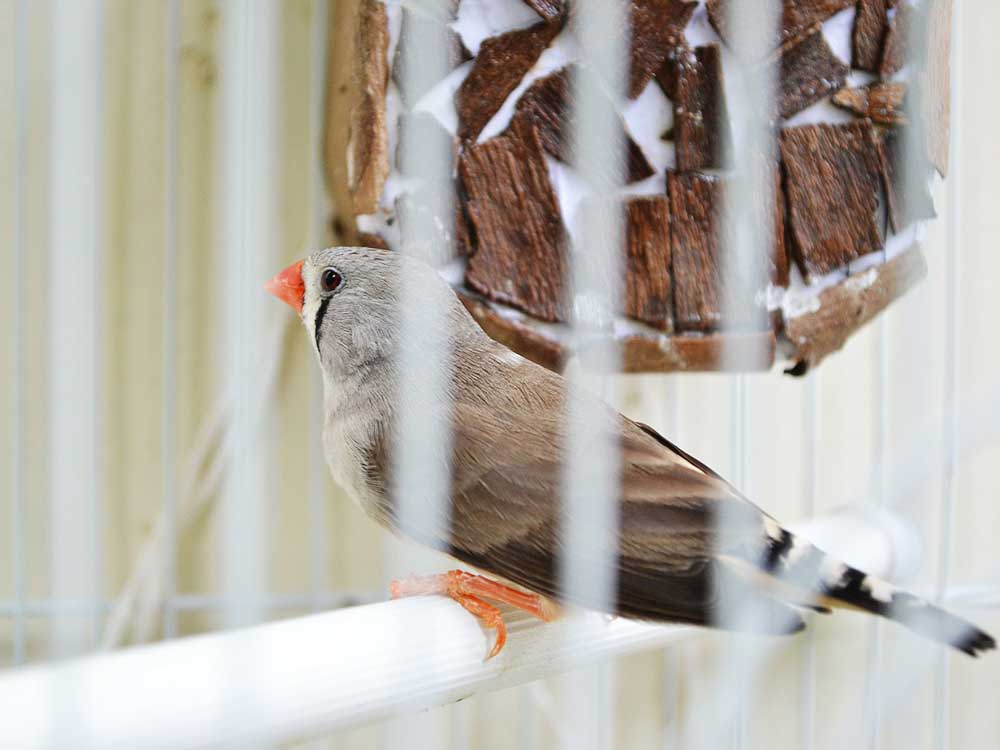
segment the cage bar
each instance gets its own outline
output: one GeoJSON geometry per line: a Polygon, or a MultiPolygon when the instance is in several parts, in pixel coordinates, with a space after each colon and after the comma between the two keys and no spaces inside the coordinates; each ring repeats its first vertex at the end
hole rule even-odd
{"type": "MultiPolygon", "coordinates": [[[[680,745],[682,733],[681,691],[683,646],[676,643],[663,650],[663,685],[664,697],[662,709],[662,717],[664,726],[663,737],[663,750],[672,750],[680,745]]],[[[647,381],[647,389],[660,391],[665,405],[657,411],[662,415],[663,424],[667,426],[667,435],[674,441],[684,441],[681,433],[683,396],[682,379],[677,375],[668,376],[669,388],[664,388],[660,377],[647,381]]]]}
{"type": "MultiPolygon", "coordinates": [[[[779,23],[778,2],[769,0],[753,3],[730,2],[722,7],[730,32],[726,41],[733,58],[738,82],[726,90],[734,136],[725,157],[732,167],[723,185],[724,203],[719,221],[720,270],[716,292],[722,314],[721,329],[727,332],[766,329],[768,312],[758,304],[760,291],[767,286],[766,271],[777,228],[764,218],[774,214],[765,208],[776,199],[771,165],[777,146],[773,112],[777,82],[772,65],[763,64],[775,47],[779,23]]],[[[697,742],[744,748],[749,740],[750,708],[760,670],[773,654],[774,645],[752,652],[738,638],[722,644],[707,682],[701,680],[697,700],[705,702],[692,712],[697,724],[686,733],[697,742]]],[[[749,465],[747,451],[751,394],[747,374],[730,376],[730,478],[739,491],[747,491],[749,465]]],[[[757,616],[750,600],[720,600],[720,619],[730,627],[747,627],[757,616]]],[[[736,372],[742,370],[730,335],[722,359],[736,372]]],[[[723,512],[716,522],[721,534],[730,521],[723,512]]]]}
{"type": "MultiPolygon", "coordinates": [[[[329,567],[330,563],[327,508],[329,483],[326,475],[327,467],[322,452],[323,415],[318,405],[323,402],[322,376],[318,367],[311,367],[311,387],[309,397],[310,409],[309,430],[308,497],[310,561],[310,587],[315,600],[314,609],[319,611],[324,592],[329,588],[329,567]]],[[[318,151],[322,136],[326,83],[329,0],[314,0],[313,15],[310,115],[309,139],[318,151]]],[[[327,210],[321,160],[314,159],[311,190],[312,203],[307,232],[309,252],[325,245],[327,233],[324,229],[327,210]]]]}
{"type": "MultiPolygon", "coordinates": [[[[102,94],[103,3],[98,0],[54,1],[52,11],[52,127],[51,134],[49,286],[51,321],[49,328],[49,442],[50,458],[51,588],[53,598],[99,599],[101,574],[101,524],[100,481],[102,380],[101,290],[102,94]]],[[[52,653],[60,657],[83,652],[91,646],[99,624],[97,608],[84,629],[79,622],[52,619],[52,653]]]]}
{"type": "MultiPolygon", "coordinates": [[[[395,404],[388,469],[399,528],[405,533],[440,541],[439,552],[445,552],[450,535],[452,416],[450,400],[452,371],[462,365],[454,359],[446,298],[428,293],[419,280],[404,272],[398,280],[398,335],[394,347],[396,382],[387,377],[385,386],[394,389],[395,404]]],[[[402,118],[399,139],[414,146],[398,150],[402,174],[422,185],[416,201],[426,210],[413,210],[407,222],[401,222],[401,252],[436,267],[451,259],[451,232],[442,232],[435,218],[454,216],[450,189],[454,159],[450,146],[430,136],[413,117],[402,118]]],[[[404,102],[419,99],[413,92],[428,90],[449,73],[446,45],[431,45],[419,50],[409,43],[400,50],[403,68],[399,94],[404,102]]],[[[383,738],[388,747],[441,746],[445,736],[444,718],[439,712],[423,716],[402,714],[386,725],[383,738]]],[[[442,566],[442,558],[411,545],[387,538],[383,571],[387,578],[404,578],[442,566]]],[[[400,659],[407,658],[409,622],[400,621],[388,640],[390,652],[400,659]]],[[[430,643],[423,645],[431,655],[447,653],[449,645],[444,623],[440,622],[430,643]]],[[[442,660],[429,659],[424,677],[431,682],[442,678],[442,660]]],[[[440,14],[446,6],[445,0],[426,0],[426,11],[440,14]]]]}
{"type": "Polygon", "coordinates": [[[178,511],[177,458],[177,370],[178,348],[177,324],[178,306],[178,224],[180,219],[178,207],[179,168],[178,128],[180,91],[178,69],[180,49],[180,0],[170,0],[165,9],[166,57],[165,73],[166,113],[164,174],[165,188],[165,236],[163,268],[162,381],[163,394],[161,404],[161,512],[164,523],[163,563],[161,572],[164,602],[161,625],[166,639],[177,635],[177,616],[172,604],[177,588],[178,511]]]}
{"type": "Polygon", "coordinates": [[[262,349],[262,333],[279,312],[260,292],[261,279],[266,279],[276,266],[274,201],[275,134],[278,113],[274,105],[278,48],[278,13],[274,0],[238,0],[224,6],[221,20],[220,173],[222,196],[219,243],[222,250],[221,294],[223,327],[220,332],[224,377],[234,392],[232,419],[232,460],[224,474],[220,500],[221,522],[221,575],[224,588],[232,603],[225,608],[224,619],[229,626],[250,624],[263,618],[263,611],[238,604],[259,601],[266,588],[268,487],[270,461],[267,424],[269,409],[261,360],[277,357],[277,352],[262,349]]]}
{"type": "MultiPolygon", "coordinates": [[[[885,507],[889,494],[889,463],[891,459],[889,441],[889,385],[890,381],[889,342],[889,329],[887,317],[883,315],[878,321],[873,350],[874,397],[877,403],[874,411],[873,430],[875,449],[873,483],[873,506],[880,509],[885,507]]],[[[881,742],[882,700],[883,622],[874,618],[868,625],[869,661],[865,684],[866,735],[863,741],[873,748],[878,748],[881,742]]]]}
{"type": "Polygon", "coordinates": [[[13,615],[12,658],[13,664],[22,664],[25,658],[25,615],[24,608],[26,596],[25,565],[25,525],[26,507],[25,484],[25,334],[25,304],[27,287],[25,225],[25,202],[27,161],[27,37],[28,9],[27,0],[17,0],[15,23],[15,42],[14,159],[12,163],[14,288],[11,330],[13,381],[11,428],[13,451],[11,458],[11,522],[10,559],[13,582],[14,609],[13,615]]]}
{"type": "MultiPolygon", "coordinates": [[[[945,419],[941,508],[940,507],[939,558],[935,583],[937,600],[944,600],[949,590],[953,552],[954,521],[957,496],[957,473],[961,448],[961,420],[958,395],[961,379],[961,325],[960,312],[961,286],[959,250],[963,239],[962,218],[962,146],[961,53],[962,45],[961,2],[955,2],[953,8],[951,57],[950,61],[951,91],[950,105],[952,122],[949,145],[951,172],[948,182],[948,210],[945,247],[945,329],[943,409],[945,419]]],[[[934,747],[940,750],[950,748],[950,658],[947,652],[940,654],[934,677],[935,717],[934,747]]]]}
{"type": "MultiPolygon", "coordinates": [[[[802,459],[805,466],[801,511],[802,517],[809,518],[815,516],[818,491],[819,440],[821,432],[821,375],[814,371],[808,375],[805,385],[802,433],[802,459]]],[[[813,750],[816,745],[816,725],[817,647],[815,630],[810,627],[804,635],[804,640],[801,675],[800,720],[801,725],[799,745],[802,750],[813,750]]]]}
{"type": "MultiPolygon", "coordinates": [[[[615,342],[608,339],[621,298],[623,236],[617,192],[623,183],[624,143],[617,124],[616,105],[624,101],[628,34],[607,33],[608,29],[629,28],[628,5],[620,0],[585,0],[575,4],[569,22],[579,43],[581,60],[572,77],[571,162],[588,196],[578,210],[576,233],[571,233],[565,278],[570,337],[579,344],[593,337],[602,341],[567,373],[565,406],[566,438],[561,483],[562,507],[559,531],[565,553],[557,562],[560,590],[568,601],[588,601],[597,612],[614,612],[617,586],[617,506],[620,484],[620,465],[614,423],[608,422],[602,405],[587,395],[607,396],[609,377],[621,370],[620,353],[615,342]],[[602,374],[589,380],[584,368],[602,374]]],[[[565,673],[560,683],[562,698],[561,719],[568,733],[561,743],[567,748],[610,748],[614,721],[610,692],[614,679],[613,664],[603,661],[586,670],[565,673]]]]}

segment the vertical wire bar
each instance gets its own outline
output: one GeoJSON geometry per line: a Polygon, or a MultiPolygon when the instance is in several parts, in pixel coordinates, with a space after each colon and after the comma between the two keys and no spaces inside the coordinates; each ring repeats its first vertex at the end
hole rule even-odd
{"type": "Polygon", "coordinates": [[[52,112],[50,184],[49,331],[49,421],[52,594],[54,600],[82,599],[95,601],[94,614],[84,631],[80,622],[56,617],[51,624],[52,652],[57,658],[85,651],[91,643],[90,629],[99,625],[99,504],[98,495],[100,447],[100,291],[101,96],[102,4],[99,0],[55,0],[52,10],[52,112]]]}
{"type": "MultiPolygon", "coordinates": [[[[746,493],[748,489],[747,484],[747,432],[749,423],[748,414],[748,379],[746,374],[741,373],[731,377],[730,389],[730,459],[732,467],[732,482],[739,491],[746,493]]],[[[738,749],[747,746],[749,739],[749,708],[747,704],[752,698],[752,691],[746,690],[741,693],[735,708],[736,715],[733,727],[733,747],[738,749]]]]}
{"type": "MultiPolygon", "coordinates": [[[[925,102],[930,94],[922,84],[927,65],[932,64],[927,56],[932,24],[937,22],[933,8],[942,6],[938,2],[925,5],[914,17],[915,22],[910,25],[907,47],[909,57],[904,73],[910,81],[905,104],[908,127],[901,131],[905,157],[902,168],[903,184],[903,206],[907,217],[911,216],[910,207],[919,194],[926,191],[932,174],[928,152],[929,136],[925,102]]],[[[880,741],[881,706],[902,693],[899,684],[907,684],[900,677],[900,666],[905,665],[918,674],[931,666],[935,660],[933,656],[920,660],[925,651],[916,645],[901,652],[891,671],[885,673],[883,665],[877,663],[879,685],[873,696],[877,702],[875,717],[875,743],[880,741]]],[[[914,484],[914,469],[910,468],[905,472],[894,472],[891,481],[886,467],[881,477],[880,502],[887,503],[894,497],[906,497],[900,491],[890,494],[891,489],[914,484]]],[[[927,474],[927,468],[938,463],[921,443],[914,451],[914,457],[908,464],[898,459],[894,462],[904,467],[919,464],[927,474]]],[[[916,401],[907,410],[907,414],[919,414],[929,395],[911,386],[916,401]]],[[[926,328],[911,314],[906,320],[910,326],[909,338],[921,335],[926,328]]],[[[918,383],[925,389],[929,385],[923,368],[915,363],[907,371],[915,371],[919,377],[918,383]]],[[[882,354],[883,382],[888,383],[889,356],[882,354]]],[[[884,317],[880,330],[884,346],[888,345],[888,326],[884,317]]],[[[890,458],[887,451],[879,463],[888,468],[890,458]]],[[[924,304],[921,309],[925,311],[929,308],[924,304]]],[[[881,418],[887,421],[887,414],[881,418]]],[[[912,725],[904,725],[908,730],[912,725]]]]}
{"type": "Polygon", "coordinates": [[[15,52],[15,155],[12,178],[14,205],[13,209],[14,281],[12,353],[14,371],[13,388],[12,438],[13,442],[12,477],[11,565],[14,588],[14,613],[12,647],[13,664],[22,664],[25,659],[25,580],[24,545],[26,508],[24,483],[25,439],[25,322],[24,307],[26,303],[25,292],[27,282],[25,232],[25,201],[27,162],[27,114],[28,98],[27,75],[27,0],[18,0],[15,24],[16,45],[15,52]]]}
{"type": "Polygon", "coordinates": [[[222,617],[229,628],[260,621],[266,614],[262,600],[267,578],[267,497],[270,457],[265,421],[269,416],[262,362],[277,355],[272,351],[262,351],[262,331],[271,329],[267,324],[277,312],[261,292],[261,282],[272,273],[275,262],[274,171],[278,8],[272,0],[238,0],[224,6],[221,46],[221,181],[223,197],[220,244],[223,249],[222,267],[224,372],[236,395],[232,423],[233,453],[223,484],[220,514],[222,540],[221,575],[226,603],[222,617]]]}
{"type": "MultiPolygon", "coordinates": [[[[874,413],[873,431],[875,438],[875,470],[873,491],[875,508],[884,508],[889,496],[889,475],[888,464],[890,455],[888,434],[889,418],[889,381],[890,373],[889,350],[889,327],[887,314],[883,314],[878,320],[877,333],[873,348],[874,362],[874,395],[876,402],[874,413]]],[[[881,734],[883,635],[882,621],[873,617],[868,625],[868,638],[870,654],[865,690],[866,710],[869,714],[868,735],[864,740],[872,749],[881,745],[881,734]]]]}
{"type": "MultiPolygon", "coordinates": [[[[764,330],[768,327],[767,312],[755,302],[767,284],[766,272],[774,245],[774,229],[771,220],[775,186],[773,168],[776,145],[774,118],[775,73],[771,64],[764,63],[777,45],[778,14],[775,0],[751,3],[729,3],[728,26],[732,31],[727,41],[740,78],[737,84],[726,88],[734,140],[727,156],[732,168],[722,185],[723,202],[719,223],[720,271],[716,286],[724,334],[744,330],[764,330]]],[[[704,686],[713,693],[706,697],[709,705],[697,710],[697,742],[727,743],[740,748],[748,742],[747,703],[767,651],[750,653],[742,639],[726,639],[711,677],[714,686],[704,686]]],[[[746,441],[748,398],[746,375],[738,375],[731,381],[730,444],[735,485],[746,484],[746,441]]],[[[720,600],[721,621],[737,629],[752,627],[756,619],[763,616],[752,597],[732,594],[720,600]]],[[[723,368],[732,371],[744,371],[748,363],[736,361],[728,348],[723,351],[723,368]]],[[[716,521],[718,539],[725,539],[730,521],[723,513],[716,521]]]]}
{"type": "MultiPolygon", "coordinates": [[[[873,412],[874,419],[872,425],[875,447],[875,455],[872,493],[875,508],[883,509],[888,499],[889,461],[888,433],[889,413],[889,355],[888,351],[889,331],[887,312],[878,318],[873,349],[874,378],[873,390],[876,406],[873,412]]],[[[865,679],[865,710],[868,716],[868,736],[863,739],[872,749],[881,745],[881,733],[883,636],[882,623],[878,618],[872,618],[868,625],[869,664],[865,679]]]]}
{"type": "Polygon", "coordinates": [[[177,509],[178,505],[176,471],[177,358],[178,228],[178,158],[179,61],[180,41],[180,0],[170,0],[167,6],[165,88],[166,105],[165,146],[165,237],[163,279],[162,368],[161,437],[161,485],[164,526],[164,540],[162,577],[163,597],[162,627],[164,638],[173,638],[177,632],[177,614],[173,605],[177,587],[177,509]]]}
{"type": "MultiPolygon", "coordinates": [[[[390,490],[400,528],[419,538],[441,541],[442,547],[450,537],[451,487],[452,405],[450,401],[453,369],[449,309],[453,297],[429,293],[419,276],[403,272],[398,280],[398,319],[395,364],[400,379],[394,383],[396,400],[390,490]]],[[[429,136],[412,117],[403,117],[399,141],[407,146],[396,150],[399,170],[421,187],[410,197],[422,210],[414,210],[401,225],[403,254],[436,266],[450,259],[454,251],[448,233],[440,231],[434,218],[453,216],[452,175],[454,156],[450,147],[429,136]]],[[[418,50],[415,45],[402,45],[402,101],[414,102],[419,98],[411,92],[426,91],[448,75],[447,44],[428,43],[418,50]]],[[[428,714],[402,717],[386,726],[389,745],[440,747],[444,738],[441,711],[428,714]]],[[[405,577],[427,564],[441,564],[409,546],[391,543],[386,550],[385,568],[390,577],[405,577]]],[[[445,17],[449,0],[428,0],[423,11],[445,17]]]]}
{"type": "MultiPolygon", "coordinates": [[[[907,71],[910,78],[918,79],[909,86],[905,108],[909,126],[902,131],[905,158],[903,162],[903,211],[907,216],[914,197],[926,190],[929,173],[927,168],[926,137],[923,101],[927,94],[918,81],[926,62],[924,58],[928,32],[927,21],[929,14],[925,7],[909,30],[907,71]]],[[[875,481],[875,497],[878,508],[884,507],[891,499],[890,475],[889,412],[890,367],[889,340],[889,317],[885,313],[879,320],[877,345],[876,418],[877,459],[875,481]]],[[[874,749],[882,745],[883,739],[883,719],[882,708],[886,691],[885,683],[892,685],[894,681],[886,678],[883,665],[884,625],[877,620],[870,624],[872,653],[866,688],[870,715],[869,736],[865,738],[874,749]]],[[[918,393],[921,403],[914,404],[910,411],[917,413],[923,401],[918,393]]],[[[920,455],[918,460],[925,464],[931,456],[920,455]]]]}
{"type": "MultiPolygon", "coordinates": [[[[272,480],[273,445],[269,423],[273,417],[268,396],[270,372],[282,348],[266,341],[261,332],[275,330],[277,316],[283,314],[262,291],[262,283],[273,273],[278,261],[276,250],[276,155],[279,4],[274,0],[233,0],[222,7],[220,35],[219,164],[222,201],[219,218],[221,335],[223,386],[234,394],[230,433],[225,438],[231,459],[223,475],[219,498],[219,574],[224,604],[221,612],[223,627],[243,627],[265,619],[269,553],[267,529],[270,490],[278,490],[272,480]]],[[[219,658],[220,683],[238,702],[240,695],[258,690],[257,658],[241,649],[229,651],[219,658]]],[[[260,744],[259,738],[250,738],[243,746],[252,747],[260,744]]]]}
{"type": "MultiPolygon", "coordinates": [[[[402,526],[434,529],[436,538],[446,539],[449,513],[449,467],[439,457],[449,455],[450,427],[445,416],[450,410],[432,408],[442,406],[449,390],[448,375],[450,368],[446,331],[447,311],[445,299],[429,298],[422,284],[403,272],[399,286],[400,341],[398,354],[401,368],[399,433],[402,437],[396,458],[400,476],[393,489],[402,526]],[[420,498],[415,497],[414,488],[424,488],[420,498]]],[[[428,204],[427,217],[452,215],[450,185],[452,157],[450,151],[424,134],[413,122],[413,118],[405,118],[400,139],[415,146],[400,149],[401,172],[423,184],[417,200],[428,204]]],[[[436,228],[433,218],[414,217],[402,235],[403,253],[434,265],[448,259],[452,251],[436,228]]],[[[404,90],[424,90],[427,83],[440,81],[448,73],[443,50],[429,49],[418,53],[407,45],[403,51],[404,90]]]]}
{"type": "MultiPolygon", "coordinates": [[[[622,231],[620,217],[622,208],[615,195],[622,182],[623,147],[616,108],[624,99],[626,73],[624,47],[627,35],[608,31],[628,28],[627,5],[619,0],[581,0],[575,4],[571,26],[580,46],[582,61],[571,83],[573,89],[571,121],[572,164],[599,210],[585,210],[579,239],[571,242],[566,275],[566,301],[570,316],[570,334],[577,347],[588,338],[605,342],[595,347],[583,367],[605,374],[619,372],[621,355],[610,334],[620,295],[622,231]]],[[[585,602],[589,608],[605,612],[614,610],[616,585],[617,529],[620,465],[613,422],[609,423],[602,403],[587,397],[587,382],[581,368],[569,370],[564,418],[568,425],[562,481],[561,534],[563,554],[558,563],[559,589],[568,601],[585,602]]],[[[575,748],[602,748],[610,744],[614,726],[611,708],[612,665],[608,663],[564,676],[562,683],[565,726],[570,727],[564,743],[575,748]]]]}
{"type": "Polygon", "coordinates": [[[95,338],[94,386],[93,405],[95,441],[91,453],[94,469],[94,491],[93,504],[89,511],[89,543],[93,551],[92,566],[93,589],[90,595],[90,623],[89,648],[96,648],[100,642],[103,613],[101,603],[104,599],[104,536],[103,532],[104,510],[102,499],[106,484],[104,478],[105,452],[104,448],[105,378],[103,323],[105,317],[103,251],[103,171],[100,166],[104,163],[103,142],[104,120],[103,113],[105,92],[103,55],[105,34],[105,6],[102,0],[97,9],[97,62],[95,99],[97,131],[93,147],[98,179],[94,186],[96,197],[95,203],[96,249],[94,272],[94,288],[99,291],[94,302],[95,338]]]}
{"type": "Polygon", "coordinates": [[[749,398],[748,379],[745,374],[739,374],[731,377],[730,388],[730,460],[732,468],[732,482],[735,487],[742,492],[747,492],[747,433],[749,422],[749,398]]]}
{"type": "MultiPolygon", "coordinates": [[[[578,564],[560,565],[561,589],[571,598],[595,601],[595,608],[612,604],[615,582],[611,563],[616,550],[609,548],[618,489],[618,463],[613,454],[610,427],[601,420],[601,413],[588,413],[585,406],[572,403],[577,394],[586,393],[587,382],[578,368],[570,372],[567,412],[570,423],[566,469],[563,532],[570,560],[601,558],[600,562],[586,568],[578,564]],[[573,554],[573,549],[586,550],[592,541],[595,545],[584,555],[573,554]],[[573,440],[574,436],[586,438],[586,442],[573,440]]],[[[578,3],[573,21],[586,65],[582,65],[572,81],[575,107],[572,116],[574,163],[595,201],[610,203],[621,180],[619,173],[622,149],[613,111],[602,94],[603,84],[613,91],[612,100],[619,101],[624,87],[624,70],[617,49],[618,35],[606,35],[607,29],[624,26],[624,5],[618,0],[605,3],[587,0],[578,3]]],[[[619,292],[610,285],[620,277],[621,228],[616,211],[587,211],[583,242],[573,243],[569,254],[568,295],[573,333],[576,340],[608,333],[619,292]]],[[[618,372],[620,355],[614,345],[595,349],[585,366],[603,374],[618,372]]]]}
{"type": "MultiPolygon", "coordinates": [[[[682,676],[681,663],[681,644],[676,644],[663,650],[663,704],[662,708],[664,728],[663,745],[664,750],[677,750],[682,736],[679,684],[682,676]]],[[[663,422],[667,427],[669,439],[681,445],[683,441],[680,434],[682,396],[681,391],[682,380],[680,376],[672,375],[669,379],[670,384],[668,401],[663,416],[663,422]]]]}
{"type": "MultiPolygon", "coordinates": [[[[323,410],[313,407],[309,409],[309,429],[308,512],[310,524],[310,590],[314,599],[313,610],[322,609],[322,594],[328,590],[329,548],[326,503],[326,467],[322,447],[323,410]]],[[[329,0],[315,0],[312,19],[313,27],[312,83],[309,136],[310,142],[319,153],[323,128],[329,11],[329,0]]],[[[314,157],[312,181],[312,208],[309,219],[308,236],[309,252],[316,252],[323,240],[326,209],[322,160],[314,157]]],[[[320,368],[314,366],[311,370],[311,395],[309,404],[323,404],[322,377],[320,368]]]]}
{"type": "MultiPolygon", "coordinates": [[[[802,509],[802,518],[812,518],[816,514],[820,423],[820,374],[815,370],[807,376],[803,427],[804,441],[803,462],[805,469],[802,509]]],[[[809,627],[804,634],[804,654],[801,679],[802,688],[800,698],[800,718],[801,732],[799,746],[802,750],[814,750],[816,743],[816,628],[809,627]]]]}
{"type": "MultiPolygon", "coordinates": [[[[927,192],[931,178],[927,137],[929,124],[924,120],[925,104],[929,93],[921,82],[928,65],[932,65],[927,55],[933,6],[941,7],[944,3],[930,3],[922,9],[910,34],[908,75],[911,82],[905,104],[908,122],[916,123],[916,127],[903,129],[903,139],[905,158],[903,167],[904,189],[904,206],[908,207],[921,192],[927,192]]],[[[900,663],[910,667],[919,675],[930,672],[938,659],[936,654],[928,654],[922,644],[905,639],[895,651],[894,665],[879,665],[883,671],[881,691],[877,696],[880,704],[899,711],[908,711],[906,700],[915,701],[900,686],[900,663]]],[[[931,387],[924,346],[917,353],[909,346],[906,350],[910,361],[902,364],[901,371],[911,373],[910,402],[900,415],[921,425],[930,417],[931,387]]],[[[901,341],[915,341],[930,328],[930,300],[926,299],[919,312],[913,312],[904,319],[906,326],[901,341]]],[[[916,471],[911,465],[903,472],[894,472],[892,480],[886,478],[882,490],[886,503],[906,498],[895,489],[901,480],[908,484],[916,471]]],[[[937,466],[939,457],[926,442],[917,445],[913,455],[928,475],[937,466]]],[[[900,743],[913,745],[917,740],[917,726],[911,722],[902,722],[900,743]]],[[[922,498],[914,512],[920,512],[921,526],[926,533],[927,501],[922,498]]],[[[892,464],[908,465],[894,455],[892,464]]],[[[943,447],[947,440],[942,428],[943,447]]],[[[927,296],[925,290],[918,296],[927,296]]]]}
{"type": "MultiPolygon", "coordinates": [[[[940,514],[939,561],[935,587],[936,599],[941,602],[946,595],[951,572],[957,468],[960,454],[961,426],[958,399],[958,391],[961,380],[960,313],[961,285],[959,252],[962,236],[961,213],[961,181],[962,169],[961,130],[962,126],[961,77],[960,69],[962,41],[961,2],[956,2],[953,9],[952,26],[952,43],[950,64],[951,88],[950,174],[948,182],[949,211],[945,253],[945,289],[944,415],[945,423],[942,477],[943,484],[940,514]]],[[[935,748],[945,750],[950,746],[950,700],[949,651],[941,650],[935,676],[935,748]]]]}

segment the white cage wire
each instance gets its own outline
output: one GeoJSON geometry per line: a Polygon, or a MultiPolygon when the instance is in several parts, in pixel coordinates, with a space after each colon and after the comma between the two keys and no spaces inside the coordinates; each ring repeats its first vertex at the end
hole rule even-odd
{"type": "MultiPolygon", "coordinates": [[[[10,427],[1,438],[9,564],[0,568],[0,631],[10,667],[33,664],[37,669],[0,676],[0,689],[28,703],[0,722],[35,740],[102,739],[93,727],[142,730],[124,706],[102,713],[46,679],[103,680],[103,662],[83,676],[45,663],[107,647],[184,636],[381,600],[389,575],[441,567],[441,559],[401,550],[372,527],[328,481],[321,448],[320,380],[301,332],[258,289],[270,272],[329,241],[321,156],[329,30],[337,15],[333,0],[167,0],[145,3],[128,0],[4,0],[0,5],[0,32],[8,58],[0,83],[10,107],[0,126],[0,232],[7,322],[0,380],[10,427]],[[53,692],[50,704],[33,700],[30,688],[53,692]]],[[[999,673],[989,659],[969,664],[891,627],[842,614],[786,644],[575,619],[546,630],[516,620],[509,661],[483,666],[474,657],[484,640],[475,623],[446,603],[403,603],[353,613],[354,620],[289,621],[289,630],[241,631],[190,651],[143,652],[153,665],[189,652],[192,668],[171,678],[215,681],[217,708],[249,711],[269,702],[278,708],[240,726],[232,717],[198,720],[194,704],[163,687],[161,726],[177,736],[150,738],[149,746],[296,744],[305,736],[337,746],[520,747],[845,747],[996,747],[1000,720],[993,709],[999,673]],[[387,634],[405,627],[404,609],[420,634],[438,629],[440,651],[384,682],[383,704],[367,709],[350,701],[351,674],[319,656],[324,630],[359,638],[387,619],[387,634]],[[297,680],[297,672],[244,663],[261,643],[293,664],[326,664],[335,680],[297,680]],[[474,700],[418,714],[406,711],[481,692],[474,700]],[[283,701],[306,697],[320,701],[313,713],[283,701]],[[192,721],[173,721],[173,699],[192,721]],[[295,636],[318,651],[295,652],[295,636]]],[[[990,532],[998,527],[995,335],[994,171],[1000,160],[990,129],[998,108],[987,94],[997,54],[989,32],[1000,11],[987,6],[964,9],[958,0],[953,41],[951,176],[936,188],[940,215],[924,242],[931,271],[927,281],[801,383],[772,374],[612,377],[597,384],[612,404],[662,430],[724,473],[767,510],[784,519],[819,517],[845,504],[888,511],[924,542],[919,563],[877,557],[900,546],[869,536],[874,565],[911,576],[907,584],[996,631],[1000,625],[1000,574],[990,532]]],[[[589,0],[577,22],[606,27],[623,5],[589,0]]],[[[103,688],[145,695],[128,663],[103,688]]],[[[857,539],[871,525],[846,526],[857,539]]]]}

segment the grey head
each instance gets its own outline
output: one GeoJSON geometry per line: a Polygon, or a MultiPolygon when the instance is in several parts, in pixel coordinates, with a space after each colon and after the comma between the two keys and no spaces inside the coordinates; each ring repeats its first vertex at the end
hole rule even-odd
{"type": "Polygon", "coordinates": [[[403,317],[400,307],[402,299],[407,306],[411,323],[407,330],[411,337],[433,339],[445,338],[452,347],[457,338],[471,345],[485,340],[485,336],[466,311],[449,285],[427,264],[399,253],[363,247],[334,247],[319,251],[306,258],[301,267],[303,290],[301,317],[313,343],[325,376],[335,381],[354,379],[366,372],[392,370],[401,340],[403,317]],[[435,330],[414,329],[411,322],[424,316],[435,330]]]}

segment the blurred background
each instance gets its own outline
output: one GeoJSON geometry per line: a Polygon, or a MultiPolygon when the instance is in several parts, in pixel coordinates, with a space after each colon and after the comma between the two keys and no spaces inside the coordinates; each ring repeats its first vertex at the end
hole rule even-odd
{"type": "MultiPolygon", "coordinates": [[[[0,661],[6,667],[143,641],[192,634],[385,598],[384,535],[329,480],[319,444],[321,397],[314,356],[294,317],[261,290],[265,280],[289,262],[329,243],[330,205],[324,190],[321,162],[327,54],[335,0],[0,0],[0,90],[5,106],[0,125],[0,440],[0,661]]],[[[954,174],[935,195],[939,213],[924,242],[928,279],[805,380],[769,374],[619,377],[610,386],[613,401],[629,416],[649,423],[728,476],[770,513],[790,521],[848,506],[889,509],[920,531],[921,555],[906,583],[993,631],[1000,631],[1000,561],[994,536],[1000,527],[1000,357],[997,235],[1000,230],[996,85],[998,7],[965,4],[957,37],[954,174]]],[[[875,732],[874,747],[989,748],[1000,744],[1000,670],[993,659],[941,658],[901,629],[841,613],[777,649],[745,706],[737,747],[843,747],[875,732]]],[[[607,734],[616,747],[697,747],[700,696],[727,675],[715,671],[726,638],[708,635],[682,645],[622,659],[610,670],[616,717],[607,734]]],[[[443,745],[456,748],[549,747],[559,742],[559,721],[551,706],[558,684],[542,682],[433,711],[443,745]]],[[[315,747],[373,748],[392,735],[377,725],[332,737],[315,747]]]]}

